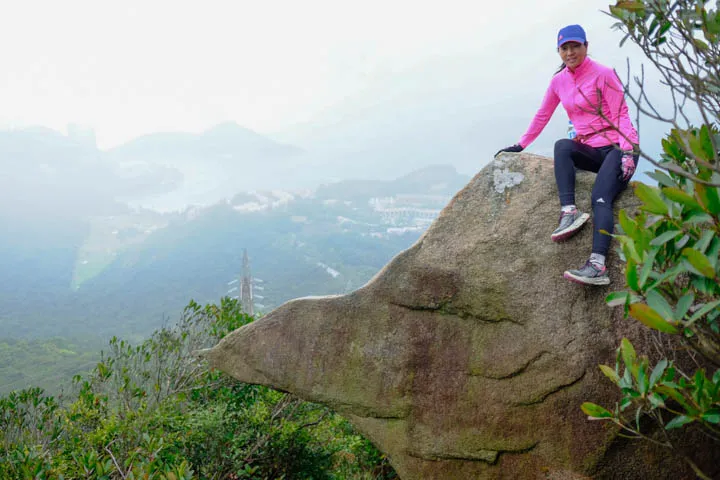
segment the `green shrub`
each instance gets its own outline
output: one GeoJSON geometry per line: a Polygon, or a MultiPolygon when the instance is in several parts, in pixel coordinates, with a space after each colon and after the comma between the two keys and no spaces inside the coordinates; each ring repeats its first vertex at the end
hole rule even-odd
{"type": "Polygon", "coordinates": [[[211,346],[230,332],[253,320],[242,312],[237,301],[225,297],[218,306],[189,303],[177,325],[160,329],[138,346],[114,337],[91,374],[74,377],[71,392],[62,404],[38,388],[14,392],[0,399],[0,479],[53,478],[133,479],[138,478],[175,480],[197,478],[272,479],[387,479],[396,478],[385,457],[354,432],[345,420],[323,407],[265,387],[242,384],[219,372],[211,370],[192,355],[194,351],[211,346]]]}
{"type": "MultiPolygon", "coordinates": [[[[640,212],[633,217],[623,210],[619,215],[619,253],[625,264],[626,290],[609,294],[607,304],[624,308],[624,313],[663,335],[675,336],[694,354],[695,366],[684,371],[672,357],[674,352],[665,350],[661,359],[652,365],[646,355],[638,355],[630,342],[623,338],[614,367],[602,365],[600,370],[620,389],[620,399],[613,409],[586,402],[581,409],[592,418],[614,422],[627,434],[659,444],[678,453],[669,434],[653,435],[640,419],[649,417],[664,431],[697,427],[720,453],[720,190],[719,136],[716,126],[720,116],[720,10],[712,2],[683,0],[647,0],[643,1],[619,1],[610,8],[610,14],[620,21],[615,25],[626,33],[626,37],[638,45],[657,68],[676,103],[673,117],[663,118],[653,107],[639,101],[648,99],[641,93],[637,104],[640,111],[671,125],[670,133],[662,141],[663,152],[658,160],[643,156],[660,168],[649,175],[659,183],[657,187],[634,183],[635,194],[641,201],[640,212]],[[700,119],[700,128],[690,124],[690,116],[700,119]],[[683,129],[679,124],[680,119],[687,123],[683,129]]],[[[690,457],[682,456],[700,478],[709,478],[690,457]]]]}

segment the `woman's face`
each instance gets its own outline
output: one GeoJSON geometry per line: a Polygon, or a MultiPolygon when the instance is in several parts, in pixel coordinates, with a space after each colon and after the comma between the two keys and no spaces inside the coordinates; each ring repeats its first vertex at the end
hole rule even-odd
{"type": "Polygon", "coordinates": [[[563,63],[572,70],[579,66],[585,58],[587,54],[587,45],[578,42],[570,41],[561,45],[558,50],[563,63]]]}

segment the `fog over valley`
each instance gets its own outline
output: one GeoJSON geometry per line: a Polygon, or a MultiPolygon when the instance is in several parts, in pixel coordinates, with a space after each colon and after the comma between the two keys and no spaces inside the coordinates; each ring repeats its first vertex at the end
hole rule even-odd
{"type": "MultiPolygon", "coordinates": [[[[261,314],[299,296],[346,293],[362,286],[393,257],[416,242],[453,196],[490,162],[496,150],[519,141],[536,110],[560,61],[553,40],[560,25],[582,22],[588,32],[591,56],[616,68],[622,79],[638,73],[643,58],[632,46],[618,47],[622,35],[611,30],[612,20],[599,11],[607,5],[588,1],[513,2],[479,8],[473,2],[449,1],[440,8],[409,2],[370,2],[342,7],[327,1],[269,4],[211,1],[201,9],[181,3],[128,1],[114,7],[84,0],[61,5],[44,1],[41,19],[29,4],[14,3],[0,21],[0,40],[16,46],[6,51],[0,84],[0,342],[8,356],[17,342],[40,342],[17,352],[44,346],[55,364],[56,347],[68,352],[67,372],[87,363],[86,354],[115,334],[141,340],[161,325],[174,322],[188,301],[209,302],[241,295],[232,285],[242,277],[245,251],[256,290],[255,311],[261,314]],[[67,340],[78,348],[59,348],[67,340]]],[[[54,372],[33,373],[29,363],[0,368],[0,391],[38,382],[53,385],[54,372]]],[[[529,151],[551,157],[555,140],[566,135],[567,117],[560,107],[529,151]]],[[[639,125],[641,144],[656,155],[665,126],[643,119],[639,125]]],[[[660,91],[651,69],[647,69],[649,95],[660,91]]]]}

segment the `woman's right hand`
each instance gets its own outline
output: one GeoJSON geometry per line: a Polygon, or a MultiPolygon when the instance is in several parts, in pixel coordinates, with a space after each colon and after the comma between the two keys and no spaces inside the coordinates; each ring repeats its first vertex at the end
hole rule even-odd
{"type": "Polygon", "coordinates": [[[515,144],[508,147],[502,149],[497,152],[493,157],[497,157],[500,153],[505,152],[516,153],[521,152],[525,149],[519,144],[515,144]]]}

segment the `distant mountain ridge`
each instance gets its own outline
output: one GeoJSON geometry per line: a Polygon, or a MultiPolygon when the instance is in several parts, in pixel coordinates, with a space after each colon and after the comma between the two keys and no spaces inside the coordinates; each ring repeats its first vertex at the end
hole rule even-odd
{"type": "Polygon", "coordinates": [[[106,156],[129,173],[144,169],[151,170],[161,168],[174,170],[179,177],[173,189],[159,194],[150,194],[123,198],[130,204],[163,211],[178,210],[188,204],[209,205],[243,190],[255,188],[270,188],[273,183],[277,184],[289,177],[289,182],[293,181],[291,166],[303,152],[298,147],[277,142],[233,122],[225,122],[198,134],[181,132],[154,133],[140,137],[108,151],[106,156]]]}
{"type": "Polygon", "coordinates": [[[132,158],[155,162],[188,158],[206,157],[239,158],[251,155],[260,155],[266,157],[280,157],[302,153],[300,148],[274,141],[249,129],[243,127],[234,122],[226,122],[217,125],[199,134],[183,132],[166,132],[152,133],[136,138],[117,147],[111,149],[107,152],[110,157],[122,160],[132,158]]]}
{"type": "Polygon", "coordinates": [[[432,194],[442,192],[447,194],[457,191],[469,181],[470,177],[459,173],[452,165],[431,165],[414,171],[393,180],[345,180],[321,185],[316,192],[317,198],[333,198],[346,199],[391,196],[391,195],[413,193],[432,194]]]}

